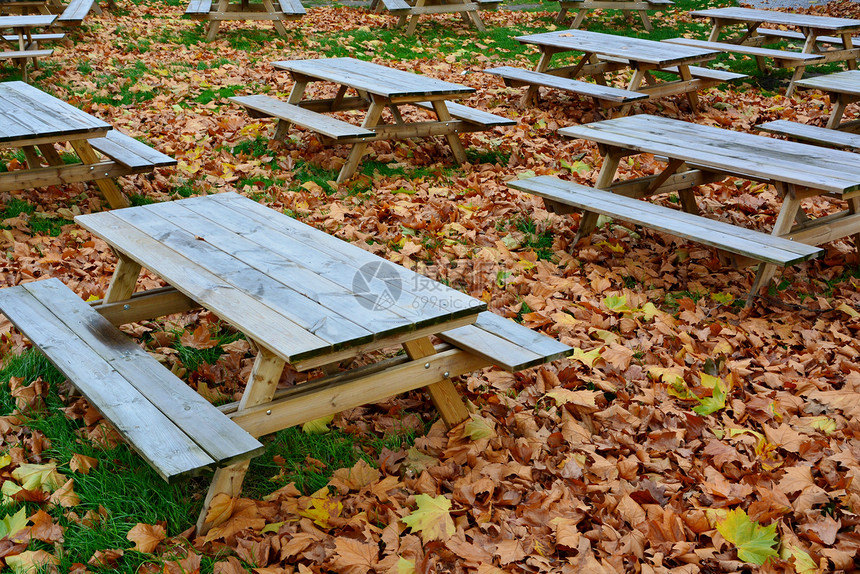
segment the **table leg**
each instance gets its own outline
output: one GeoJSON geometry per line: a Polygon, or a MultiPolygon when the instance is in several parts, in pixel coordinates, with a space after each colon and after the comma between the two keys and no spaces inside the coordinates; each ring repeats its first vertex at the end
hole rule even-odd
{"type": "MultiPolygon", "coordinates": [[[[220,22],[219,20],[209,20],[209,23],[207,35],[207,41],[213,41],[218,33],[220,22]]],[[[229,5],[229,0],[219,0],[216,8],[214,12],[216,14],[222,14],[227,12],[229,5]]]]}
{"type": "Polygon", "coordinates": [[[649,32],[653,31],[653,28],[646,10],[638,10],[639,15],[642,21],[645,30],[649,32]]]}
{"type": "Polygon", "coordinates": [[[58,166],[63,165],[62,159],[52,144],[48,143],[49,144],[42,144],[38,146],[39,150],[41,151],[42,155],[51,166],[58,166]]]}
{"type": "MultiPolygon", "coordinates": [[[[447,378],[439,382],[426,387],[433,403],[448,428],[455,426],[469,418],[469,413],[451,380],[447,378]]],[[[430,356],[436,353],[435,349],[429,337],[426,337],[403,343],[402,345],[409,359],[415,360],[430,356]]]]}
{"type": "MultiPolygon", "coordinates": [[[[285,361],[262,346],[258,345],[258,352],[249,379],[238,408],[239,411],[271,401],[273,397],[285,365],[285,361]]],[[[226,495],[232,498],[240,497],[243,480],[249,466],[250,461],[246,461],[216,470],[206,496],[202,510],[197,522],[197,535],[205,535],[214,525],[207,517],[209,509],[214,498],[220,494],[226,495]]]]}
{"type": "Polygon", "coordinates": [[[22,148],[23,150],[29,170],[30,169],[36,169],[41,167],[41,162],[36,152],[35,147],[31,146],[25,146],[22,148]]]}
{"type": "MultiPolygon", "coordinates": [[[[698,99],[697,90],[686,91],[686,97],[693,113],[698,113],[698,99]]],[[[680,77],[684,81],[692,81],[693,79],[688,65],[679,65],[678,68],[680,77]]]]}
{"type": "Polygon", "coordinates": [[[711,42],[716,42],[719,40],[719,36],[723,26],[721,22],[717,20],[712,20],[713,24],[713,27],[709,36],[708,41],[711,42]]]}
{"type": "MultiPolygon", "coordinates": [[[[348,180],[355,172],[367,147],[367,143],[360,142],[354,144],[345,163],[340,172],[337,179],[338,184],[348,180]]],[[[378,125],[383,110],[389,103],[384,100],[374,96],[361,127],[372,128],[378,125]]]]}
{"type": "MultiPolygon", "coordinates": [[[[101,178],[103,179],[96,179],[95,182],[112,208],[122,208],[127,207],[131,204],[123,195],[116,183],[109,179],[101,178]]],[[[86,140],[75,140],[70,143],[84,164],[94,164],[100,162],[94,150],[86,140]]]]}
{"type": "MultiPolygon", "coordinates": [[[[798,212],[801,208],[801,200],[797,198],[794,185],[781,183],[775,185],[783,197],[783,203],[771,234],[782,238],[790,232],[794,223],[798,212]]],[[[775,264],[760,263],[747,300],[747,306],[751,305],[753,299],[758,293],[761,288],[767,286],[774,276],[776,269],[775,264]]]]}
{"type": "Polygon", "coordinates": [[[826,126],[829,129],[838,129],[848,102],[849,104],[848,98],[840,94],[831,93],[830,96],[832,103],[832,110],[826,126]]]}
{"type": "MultiPolygon", "coordinates": [[[[853,37],[851,33],[844,33],[841,35],[843,42],[843,48],[846,50],[853,50],[853,37]]],[[[846,60],[849,70],[857,70],[857,64],[856,59],[852,58],[846,60]]]]}
{"type": "MultiPolygon", "coordinates": [[[[615,148],[608,148],[606,153],[594,187],[598,189],[607,189],[614,179],[619,164],[624,155],[622,150],[615,148]]],[[[599,216],[596,212],[583,211],[579,224],[576,235],[573,242],[573,246],[577,245],[581,239],[589,235],[595,228],[599,216]]]]}
{"type": "MultiPolygon", "coordinates": [[[[465,163],[467,159],[465,151],[457,133],[450,133],[445,135],[456,161],[460,164],[465,163]]],[[[440,122],[451,122],[452,118],[443,100],[434,100],[432,104],[437,117],[440,122]]]]}
{"type": "Polygon", "coordinates": [[[560,9],[555,21],[558,24],[562,24],[564,21],[568,11],[568,8],[563,1],[560,6],[560,9]]]}
{"type": "Polygon", "coordinates": [[[117,264],[108,288],[103,299],[102,304],[106,304],[129,299],[133,293],[141,271],[141,265],[116,250],[117,264]]]}
{"type": "MultiPolygon", "coordinates": [[[[541,55],[535,70],[537,72],[545,72],[549,67],[554,51],[544,46],[541,46],[541,55]]],[[[521,101],[522,106],[527,107],[530,103],[535,103],[539,92],[539,87],[536,85],[529,85],[521,101]]]]}
{"type": "MultiPolygon", "coordinates": [[[[406,34],[408,36],[412,36],[416,29],[418,21],[419,15],[417,14],[412,14],[409,19],[409,23],[407,27],[406,34]]],[[[416,8],[421,7],[425,5],[425,0],[416,0],[414,7],[416,8]]]]}
{"type": "Polygon", "coordinates": [[[582,24],[587,14],[587,8],[580,8],[577,13],[571,25],[571,29],[578,29],[582,24]]]}
{"type": "MultiPolygon", "coordinates": [[[[799,64],[795,69],[791,80],[786,92],[786,97],[790,97],[794,91],[796,82],[802,79],[806,66],[803,64],[799,64]]],[[[816,44],[817,36],[814,30],[807,30],[808,33],[801,53],[810,54],[814,54],[816,51],[816,44]]]]}
{"type": "MultiPolygon", "coordinates": [[[[280,19],[278,19],[273,21],[274,27],[275,29],[281,37],[287,37],[287,31],[283,23],[280,19]]],[[[265,10],[270,14],[274,16],[278,16],[281,13],[276,11],[271,0],[263,0],[263,5],[265,10]]]]}
{"type": "MultiPolygon", "coordinates": [[[[860,197],[853,197],[848,200],[848,212],[851,214],[856,214],[860,213],[860,197]]],[[[855,249],[858,255],[858,264],[860,264],[860,233],[855,233],[852,237],[854,244],[855,249]]]]}

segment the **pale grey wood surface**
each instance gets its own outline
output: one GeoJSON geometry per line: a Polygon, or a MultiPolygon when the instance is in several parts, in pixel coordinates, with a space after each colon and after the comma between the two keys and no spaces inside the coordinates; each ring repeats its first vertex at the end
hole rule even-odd
{"type": "Polygon", "coordinates": [[[831,93],[843,94],[860,97],[860,70],[848,70],[829,74],[796,81],[796,86],[811,89],[816,89],[831,93]]]}
{"type": "Polygon", "coordinates": [[[88,141],[93,148],[105,154],[115,161],[132,169],[141,169],[176,165],[176,160],[115,129],[110,131],[102,138],[95,138],[88,141]]]}
{"type": "Polygon", "coordinates": [[[63,13],[59,16],[58,21],[66,23],[80,23],[89,13],[93,5],[95,0],[70,0],[63,13]]]}
{"type": "Polygon", "coordinates": [[[718,50],[723,52],[743,54],[753,56],[770,58],[776,60],[801,61],[805,64],[812,64],[818,61],[824,60],[824,56],[817,54],[811,54],[793,51],[773,49],[737,44],[718,42],[713,42],[679,37],[661,40],[664,42],[701,48],[708,49],[718,50]]]}
{"type": "MultiPolygon", "coordinates": [[[[806,38],[803,33],[791,30],[783,30],[760,27],[756,29],[758,35],[779,39],[783,39],[799,41],[804,41],[806,38]]],[[[838,46],[843,46],[843,41],[841,37],[831,36],[819,36],[815,39],[818,43],[831,44],[838,46]]],[[[860,37],[856,37],[852,38],[854,46],[860,43],[860,37]]],[[[768,43],[776,42],[778,40],[772,40],[768,43]]]]}
{"type": "Polygon", "coordinates": [[[639,62],[662,66],[677,64],[690,64],[710,60],[719,55],[718,51],[669,44],[657,41],[572,29],[515,37],[519,42],[566,51],[576,51],[623,58],[633,62],[639,62]]]}
{"type": "Polygon", "coordinates": [[[302,15],[306,14],[306,11],[300,0],[279,0],[279,4],[281,9],[285,14],[294,15],[302,15]]]}
{"type": "Polygon", "coordinates": [[[670,208],[563,180],[552,176],[540,176],[533,178],[509,182],[509,186],[515,189],[540,196],[587,211],[608,215],[619,219],[763,261],[783,265],[795,264],[821,255],[824,250],[812,246],[670,208]]]}
{"type": "MultiPolygon", "coordinates": [[[[689,71],[692,78],[723,82],[732,81],[749,77],[748,75],[719,69],[711,69],[702,67],[690,66],[689,71]]],[[[667,67],[660,70],[663,71],[678,74],[679,72],[678,67],[667,67]]]]}
{"type": "Polygon", "coordinates": [[[0,29],[23,28],[43,27],[52,25],[57,16],[47,15],[11,15],[9,16],[0,16],[0,29]]]}
{"type": "Polygon", "coordinates": [[[556,340],[488,311],[479,314],[476,323],[441,333],[440,338],[460,348],[485,358],[508,371],[515,372],[567,356],[573,353],[574,349],[556,340]]]}
{"type": "Polygon", "coordinates": [[[777,120],[755,126],[756,129],[793,138],[799,140],[832,147],[847,149],[860,150],[860,134],[849,133],[827,128],[783,120],[777,120]]]}
{"type": "Polygon", "coordinates": [[[586,139],[599,143],[686,161],[706,169],[756,180],[774,181],[795,184],[837,194],[847,194],[860,190],[860,166],[856,154],[770,138],[763,140],[761,136],[738,132],[671,119],[642,114],[560,129],[560,134],[570,137],[586,139]]]}
{"type": "Polygon", "coordinates": [[[212,4],[212,0],[191,0],[185,12],[187,14],[208,14],[211,10],[212,4]]]}
{"type": "Polygon", "coordinates": [[[484,303],[423,277],[236,194],[223,194],[79,216],[77,222],[249,336],[290,362],[321,356],[420,328],[430,327],[473,317],[486,308],[484,303]],[[384,305],[373,306],[377,295],[389,295],[384,305]],[[363,288],[366,282],[373,284],[368,291],[363,288]]]}
{"type": "MultiPolygon", "coordinates": [[[[452,117],[476,124],[488,129],[493,127],[502,126],[516,125],[516,121],[454,102],[446,102],[446,107],[449,113],[452,117]]],[[[413,105],[433,111],[433,105],[429,102],[418,102],[413,105]]]]}
{"type": "Polygon", "coordinates": [[[53,54],[53,49],[37,49],[32,50],[24,50],[6,51],[0,52],[0,59],[11,59],[26,58],[45,57],[53,54]]]}
{"type": "Polygon", "coordinates": [[[544,86],[588,96],[611,102],[623,103],[650,98],[647,94],[609,86],[602,85],[524,69],[506,66],[483,70],[486,73],[496,75],[503,78],[535,85],[544,86]]]}
{"type": "Polygon", "coordinates": [[[736,7],[727,7],[714,9],[691,11],[690,16],[705,18],[717,18],[725,20],[732,20],[742,23],[750,22],[767,23],[779,25],[793,26],[838,32],[848,32],[860,30],[860,20],[809,15],[736,7]]]}
{"type": "Polygon", "coordinates": [[[242,106],[270,116],[285,120],[305,128],[319,133],[336,140],[357,137],[373,137],[375,133],[364,128],[288,103],[276,99],[266,95],[251,95],[247,96],[235,96],[228,99],[242,106]]]}
{"type": "Polygon", "coordinates": [[[293,60],[273,62],[274,67],[319,80],[329,81],[350,87],[387,98],[433,96],[456,96],[474,93],[475,89],[425,76],[391,68],[345,56],[344,58],[326,58],[307,60],[293,60]]]}
{"type": "Polygon", "coordinates": [[[14,144],[15,140],[26,139],[35,137],[62,136],[101,132],[112,129],[111,125],[23,82],[15,81],[0,83],[0,144],[7,143],[14,144]]]}

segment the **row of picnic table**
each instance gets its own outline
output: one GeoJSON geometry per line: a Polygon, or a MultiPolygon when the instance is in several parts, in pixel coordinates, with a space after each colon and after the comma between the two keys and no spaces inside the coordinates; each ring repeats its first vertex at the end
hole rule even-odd
{"type": "MultiPolygon", "coordinates": [[[[0,191],[94,180],[114,210],[78,216],[75,221],[111,246],[117,257],[116,269],[103,299],[88,305],[57,280],[39,281],[0,290],[0,309],[82,392],[161,476],[168,481],[216,470],[197,526],[202,533],[213,524],[206,512],[218,496],[239,496],[250,458],[262,452],[258,436],[424,386],[446,425],[455,426],[471,416],[450,379],[492,364],[514,372],[571,354],[568,346],[487,311],[487,305],[233,193],[130,208],[112,178],[174,164],[174,160],[85,113],[22,82],[0,83],[0,148],[22,149],[27,167],[0,174],[0,191]],[[242,400],[215,409],[115,327],[198,308],[208,309],[246,336],[258,353],[242,400]],[[406,354],[363,367],[336,368],[361,354],[395,346],[406,354]],[[287,390],[277,388],[287,364],[300,371],[323,371],[327,375],[287,390]],[[143,268],[164,280],[165,288],[135,291],[143,268]],[[56,148],[69,143],[80,162],[69,164],[61,159],[56,148]]],[[[549,211],[580,214],[576,241],[594,232],[600,213],[718,248],[728,264],[759,266],[750,294],[769,282],[777,268],[821,256],[821,244],[860,233],[860,171],[855,154],[647,115],[625,116],[561,130],[561,135],[595,141],[604,159],[594,187],[546,176],[511,182],[510,187],[542,197],[549,211]],[[731,177],[772,184],[783,199],[771,234],[702,216],[695,195],[698,186],[731,177]],[[659,155],[666,167],[652,176],[617,181],[622,158],[641,153],[659,155]],[[802,199],[824,195],[847,201],[846,210],[811,220],[803,209],[802,199]],[[679,196],[681,210],[642,200],[665,192],[679,196]]],[[[275,62],[295,82],[286,102],[265,94],[233,97],[253,115],[277,119],[273,138],[283,139],[294,124],[316,132],[324,143],[352,146],[338,179],[343,182],[354,174],[371,141],[443,135],[458,163],[467,160],[458,134],[514,124],[513,120],[456,103],[475,89],[351,58],[275,62]],[[307,86],[318,81],[338,85],[334,97],[317,98],[307,86]],[[360,127],[329,115],[341,111],[364,112],[360,127]],[[428,110],[429,120],[405,113],[406,107],[428,110]]],[[[543,50],[536,74],[576,82],[582,77],[594,78],[603,102],[612,98],[607,73],[628,71],[630,76],[622,109],[640,99],[683,93],[695,107],[695,94],[709,79],[694,66],[715,57],[714,50],[569,30],[519,38],[543,50]],[[555,54],[574,50],[585,54],[572,66],[552,69],[549,62],[555,54]],[[676,80],[661,80],[656,72],[672,74],[676,80]]],[[[834,118],[860,96],[855,70],[817,82],[834,96],[834,118]]],[[[529,100],[541,82],[519,77],[529,100]]],[[[840,118],[828,125],[846,128],[840,118]]]]}

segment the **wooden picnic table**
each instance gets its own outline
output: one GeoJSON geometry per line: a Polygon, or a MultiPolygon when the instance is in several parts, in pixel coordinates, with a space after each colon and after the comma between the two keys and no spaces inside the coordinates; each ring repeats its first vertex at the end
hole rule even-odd
{"type": "MultiPolygon", "coordinates": [[[[116,325],[204,307],[243,333],[258,353],[241,401],[219,408],[244,430],[256,437],[382,399],[425,386],[443,420],[452,427],[470,416],[450,379],[495,363],[515,371],[570,354],[569,346],[486,311],[486,304],[232,192],[78,216],[75,221],[111,245],[119,260],[105,298],[93,307],[116,325]],[[407,355],[337,373],[337,363],[386,347],[402,347],[407,355]],[[286,363],[301,371],[320,369],[332,374],[285,390],[275,391],[286,363]],[[170,288],[133,293],[142,267],[166,281],[170,288]],[[429,336],[438,334],[452,346],[435,346],[429,336]]],[[[248,461],[217,470],[199,522],[198,534],[207,530],[206,507],[220,492],[238,497],[248,461]]],[[[26,318],[15,317],[16,326],[26,322],[26,318]]]]}
{"type": "MultiPolygon", "coordinates": [[[[783,200],[771,235],[790,239],[795,243],[816,246],[843,238],[860,234],[860,165],[855,154],[800,143],[770,139],[760,136],[648,115],[637,115],[559,129],[561,135],[595,141],[605,158],[594,187],[630,197],[644,197],[670,191],[678,193],[685,211],[695,214],[698,210],[692,190],[698,185],[733,177],[768,183],[776,187],[783,200]],[[653,176],[613,183],[621,158],[640,153],[649,153],[669,159],[664,172],[653,176]],[[848,202],[848,210],[816,219],[809,219],[801,205],[802,199],[829,194],[848,202]]],[[[751,291],[755,293],[773,277],[775,265],[761,264],[751,291]]],[[[580,235],[590,232],[596,222],[596,214],[580,222],[580,235]]],[[[739,267],[756,262],[753,258],[735,257],[733,261],[739,267]]]]}
{"type": "Polygon", "coordinates": [[[274,27],[280,36],[287,36],[287,31],[283,22],[302,18],[306,12],[300,0],[277,0],[277,7],[272,0],[263,0],[259,3],[248,0],[240,0],[236,2],[224,0],[191,0],[184,14],[193,18],[208,21],[207,40],[212,41],[216,37],[221,21],[243,21],[260,20],[273,22],[274,27]]]}
{"type": "MultiPolygon", "coordinates": [[[[21,149],[26,159],[27,168],[0,173],[0,192],[94,180],[112,208],[125,207],[130,204],[112,179],[118,176],[151,171],[156,167],[174,165],[175,160],[116,130],[109,124],[23,82],[0,82],[0,149],[21,149]],[[54,144],[70,144],[81,163],[66,164],[54,144]],[[95,150],[107,157],[100,159],[95,150]]],[[[42,16],[28,16],[25,18],[45,18],[42,16]]]]}
{"type": "MultiPolygon", "coordinates": [[[[552,32],[516,37],[519,42],[538,46],[542,54],[534,71],[546,80],[529,77],[510,67],[485,70],[503,77],[512,85],[530,84],[522,102],[527,105],[536,98],[540,85],[546,85],[601,98],[600,93],[578,83],[555,86],[552,76],[574,79],[591,76],[600,86],[607,86],[606,73],[624,70],[630,72],[630,78],[623,92],[655,98],[685,93],[692,110],[697,110],[697,91],[714,84],[744,76],[692,66],[710,60],[718,55],[719,51],[668,44],[644,39],[578,30],[561,30],[552,32]],[[552,57],[569,52],[582,52],[577,64],[551,69],[552,57]],[[676,75],[679,79],[672,81],[659,81],[651,72],[666,72],[676,75]]],[[[622,105],[628,102],[622,97],[618,100],[622,105]]],[[[610,86],[608,90],[619,90],[610,86]]]]}
{"type": "Polygon", "coordinates": [[[466,162],[466,155],[457,133],[488,130],[495,126],[514,125],[514,121],[452,102],[476,91],[472,88],[351,58],[327,59],[297,60],[273,62],[276,68],[289,71],[295,83],[286,103],[266,95],[237,96],[229,99],[247,108],[254,115],[279,118],[274,138],[279,140],[284,138],[289,127],[293,123],[320,133],[327,141],[353,145],[349,155],[338,176],[337,183],[348,180],[355,172],[370,141],[424,137],[438,135],[445,136],[457,162],[466,162]],[[329,99],[303,99],[308,85],[316,81],[332,82],[339,85],[337,96],[329,99]],[[433,110],[436,120],[408,123],[403,120],[400,109],[404,104],[433,110]],[[364,109],[366,114],[360,127],[319,113],[364,109]],[[382,114],[388,108],[395,123],[383,122],[382,114]],[[353,90],[357,95],[347,96],[348,90],[353,90]]]}
{"type": "Polygon", "coordinates": [[[50,26],[56,21],[56,16],[42,14],[40,15],[22,15],[0,16],[0,32],[11,29],[12,35],[1,34],[0,39],[11,48],[0,52],[0,59],[8,59],[17,60],[21,69],[23,81],[27,83],[29,79],[27,65],[28,61],[32,60],[35,69],[38,65],[37,58],[51,55],[54,50],[39,50],[31,49],[33,30],[50,26]]]}
{"type": "Polygon", "coordinates": [[[390,13],[399,17],[396,27],[401,27],[408,22],[406,33],[407,37],[414,34],[420,15],[439,14],[459,14],[464,22],[472,25],[480,32],[486,31],[478,10],[496,10],[501,0],[371,0],[370,10],[379,11],[384,7],[390,13]]]}
{"type": "Polygon", "coordinates": [[[562,25],[566,19],[569,10],[576,9],[577,13],[571,25],[574,29],[579,28],[588,12],[592,10],[601,9],[622,10],[628,21],[633,11],[638,13],[646,31],[652,31],[653,27],[646,10],[664,10],[675,5],[672,0],[560,0],[560,10],[555,22],[562,25]]]}
{"type": "MultiPolygon", "coordinates": [[[[759,46],[771,39],[802,39],[803,45],[800,54],[810,56],[815,55],[821,57],[807,62],[813,64],[833,62],[847,62],[849,69],[857,69],[856,60],[860,54],[860,48],[854,48],[852,35],[860,31],[860,20],[788,13],[748,8],[727,7],[689,12],[691,16],[699,18],[709,18],[713,25],[708,41],[714,43],[720,41],[720,33],[728,26],[745,26],[746,30],[741,35],[726,39],[720,42],[742,45],[759,46]],[[788,27],[798,30],[797,32],[760,28],[761,24],[788,27]],[[835,44],[840,45],[836,49],[821,51],[821,43],[835,44]]],[[[807,63],[799,61],[789,67],[794,67],[794,73],[786,94],[789,97],[793,92],[796,82],[802,78],[807,63]]],[[[764,71],[764,57],[760,55],[756,57],[760,69],[764,71]]],[[[792,52],[787,52],[786,56],[791,57],[792,52]]]]}

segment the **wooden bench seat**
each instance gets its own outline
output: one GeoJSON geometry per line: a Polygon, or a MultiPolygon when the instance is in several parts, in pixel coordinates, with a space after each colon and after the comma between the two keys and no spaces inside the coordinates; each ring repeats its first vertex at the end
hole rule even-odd
{"type": "Polygon", "coordinates": [[[627,90],[563,77],[509,66],[485,69],[484,72],[502,77],[507,85],[516,87],[524,85],[533,85],[549,87],[597,99],[603,107],[609,107],[621,105],[640,100],[649,99],[647,94],[627,90]]]}
{"type": "MultiPolygon", "coordinates": [[[[748,75],[729,71],[702,67],[690,66],[689,69],[692,78],[705,80],[709,82],[717,82],[722,83],[750,77],[748,75]]],[[[680,73],[677,67],[669,67],[660,71],[663,71],[678,74],[680,73]]]]}
{"type": "Polygon", "coordinates": [[[780,50],[737,44],[718,42],[712,42],[679,37],[661,40],[665,42],[706,49],[719,50],[719,51],[773,59],[778,67],[795,67],[799,65],[805,65],[825,60],[824,56],[817,54],[808,54],[799,52],[780,50]]]}
{"type": "Polygon", "coordinates": [[[22,50],[4,51],[0,52],[0,59],[25,59],[51,56],[53,53],[53,49],[39,49],[37,50],[22,50]]]}
{"type": "MultiPolygon", "coordinates": [[[[464,121],[475,124],[484,129],[488,129],[499,126],[503,126],[516,125],[516,121],[454,102],[449,101],[445,103],[451,116],[464,121]]],[[[433,105],[429,102],[421,102],[414,105],[429,110],[433,110],[433,105]]]]}
{"type": "Polygon", "coordinates": [[[71,0],[62,13],[56,20],[56,24],[60,26],[79,26],[92,9],[94,5],[95,0],[71,0]]]}
{"type": "Polygon", "coordinates": [[[117,162],[135,172],[140,171],[149,171],[155,167],[163,167],[176,165],[176,160],[115,129],[107,132],[105,137],[88,140],[92,147],[117,162]]]}
{"type": "Polygon", "coordinates": [[[477,0],[479,10],[484,11],[496,11],[500,5],[504,0],[477,0]]]}
{"type": "Polygon", "coordinates": [[[413,7],[405,0],[381,0],[386,9],[394,15],[405,14],[409,13],[413,7]]]}
{"type": "Polygon", "coordinates": [[[860,135],[827,128],[783,120],[778,120],[754,126],[759,130],[789,137],[793,139],[836,148],[845,149],[860,150],[860,135]]]}
{"type": "Polygon", "coordinates": [[[348,123],[292,104],[287,103],[265,95],[252,95],[250,96],[236,96],[229,99],[246,108],[259,114],[255,117],[274,117],[284,122],[295,124],[323,135],[334,140],[365,137],[370,138],[375,137],[375,132],[348,123]]]}
{"type": "Polygon", "coordinates": [[[556,340],[488,311],[480,313],[475,323],[444,332],[439,335],[441,339],[457,347],[484,358],[496,365],[513,373],[571,355],[574,349],[556,340]]]}
{"type": "MultiPolygon", "coordinates": [[[[62,40],[66,35],[63,33],[45,33],[43,34],[31,34],[29,38],[30,42],[25,48],[29,50],[39,50],[39,42],[46,42],[62,40]]],[[[18,35],[3,35],[3,39],[8,42],[11,42],[17,44],[19,40],[18,35]]]]}
{"type": "Polygon", "coordinates": [[[306,11],[300,0],[279,0],[279,4],[281,11],[285,14],[299,17],[305,15],[306,11]]]}
{"type": "Polygon", "coordinates": [[[581,210],[616,218],[757,260],[782,266],[792,265],[821,255],[824,251],[820,248],[666,207],[548,176],[541,176],[507,183],[511,188],[542,197],[546,200],[581,210]]]}
{"type": "Polygon", "coordinates": [[[166,481],[194,475],[250,458],[262,452],[264,446],[204,399],[147,353],[57,279],[47,279],[0,290],[0,310],[80,391],[155,470],[166,481]]]}
{"type": "Polygon", "coordinates": [[[191,0],[185,11],[185,15],[198,16],[206,15],[210,13],[212,6],[212,0],[191,0]]]}

